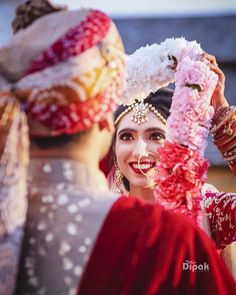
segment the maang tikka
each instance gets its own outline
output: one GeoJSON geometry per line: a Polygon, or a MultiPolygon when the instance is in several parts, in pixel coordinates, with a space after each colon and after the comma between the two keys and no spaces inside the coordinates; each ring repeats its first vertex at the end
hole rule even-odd
{"type": "Polygon", "coordinates": [[[148,116],[150,112],[154,113],[160,120],[165,126],[166,124],[166,120],[161,114],[152,104],[148,103],[141,102],[137,102],[127,107],[118,117],[115,121],[114,123],[115,127],[116,127],[124,116],[128,113],[132,111],[134,111],[134,113],[131,119],[131,120],[139,125],[149,120],[149,118],[148,116]]]}
{"type": "Polygon", "coordinates": [[[142,102],[143,103],[136,103],[138,104],[134,106],[133,111],[134,113],[131,119],[134,122],[138,124],[141,124],[147,121],[148,121],[149,107],[142,102]]]}

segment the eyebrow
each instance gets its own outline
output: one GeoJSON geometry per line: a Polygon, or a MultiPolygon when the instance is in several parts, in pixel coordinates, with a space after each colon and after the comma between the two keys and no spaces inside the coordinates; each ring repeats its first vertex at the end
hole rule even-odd
{"type": "Polygon", "coordinates": [[[149,128],[146,130],[145,131],[145,132],[149,132],[158,131],[161,133],[165,133],[165,130],[162,129],[157,127],[152,127],[154,128],[149,128]]]}
{"type": "MultiPolygon", "coordinates": [[[[165,134],[165,131],[163,129],[156,127],[152,127],[154,128],[149,128],[145,130],[146,133],[155,131],[159,131],[160,133],[165,134]]],[[[119,135],[124,132],[137,132],[137,131],[136,129],[128,128],[123,128],[125,129],[121,129],[118,133],[118,135],[119,135]]]]}
{"type": "Polygon", "coordinates": [[[125,129],[121,129],[118,133],[118,135],[119,135],[124,132],[137,132],[137,130],[130,128],[123,128],[125,129]]]}

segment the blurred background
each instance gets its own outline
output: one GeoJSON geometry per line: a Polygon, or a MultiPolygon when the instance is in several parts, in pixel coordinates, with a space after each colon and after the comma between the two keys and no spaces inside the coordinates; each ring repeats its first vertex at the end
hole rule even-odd
{"type": "MultiPolygon", "coordinates": [[[[68,1],[60,0],[55,0],[51,2],[59,4],[68,4],[71,8],[88,7],[101,9],[114,19],[121,34],[124,42],[127,54],[130,54],[138,48],[147,44],[159,43],[170,37],[184,37],[188,40],[196,40],[202,47],[207,52],[216,56],[219,65],[226,75],[226,89],[225,93],[228,100],[231,105],[236,105],[236,0],[171,0],[167,1],[159,0],[89,0],[85,1],[72,0],[68,1]]],[[[230,171],[209,138],[209,143],[207,152],[207,156],[212,165],[209,172],[209,182],[213,184],[220,190],[236,192],[236,183],[230,171]]],[[[15,0],[0,0],[0,47],[11,37],[11,29],[10,25],[14,14],[15,7],[25,1],[15,0]]]]}

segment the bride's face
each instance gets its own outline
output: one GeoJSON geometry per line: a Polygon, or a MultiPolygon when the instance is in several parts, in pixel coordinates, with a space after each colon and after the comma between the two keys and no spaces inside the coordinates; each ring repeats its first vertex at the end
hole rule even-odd
{"type": "Polygon", "coordinates": [[[139,125],[132,121],[133,110],[123,117],[118,126],[116,134],[116,141],[115,150],[117,163],[122,173],[128,180],[131,188],[133,186],[143,188],[147,187],[149,183],[148,177],[143,174],[147,174],[151,173],[155,166],[158,158],[157,147],[162,143],[165,138],[166,126],[158,119],[156,115],[151,112],[148,115],[148,121],[139,125]]]}

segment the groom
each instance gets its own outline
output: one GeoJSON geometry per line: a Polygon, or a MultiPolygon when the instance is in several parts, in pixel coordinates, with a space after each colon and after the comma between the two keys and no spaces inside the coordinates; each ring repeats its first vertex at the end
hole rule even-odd
{"type": "Polygon", "coordinates": [[[211,241],[185,217],[164,211],[161,207],[142,202],[134,197],[118,197],[109,192],[106,180],[98,168],[99,161],[108,151],[112,136],[112,112],[116,96],[120,96],[124,62],[124,53],[122,43],[113,23],[105,14],[94,10],[68,11],[52,11],[31,24],[30,18],[33,8],[40,12],[38,1],[26,1],[27,9],[18,9],[18,13],[29,14],[20,17],[16,24],[22,38],[17,35],[0,58],[2,73],[5,79],[19,79],[18,88],[15,92],[26,110],[29,122],[31,141],[29,179],[28,210],[18,278],[15,294],[39,294],[44,295],[76,294],[78,285],[84,272],[79,294],[196,294],[200,289],[204,292],[214,290],[215,294],[226,294],[235,289],[234,282],[216,253],[211,241]],[[210,271],[203,274],[182,269],[187,260],[197,264],[207,263],[210,271]],[[77,74],[73,78],[68,74],[77,74]]]}

